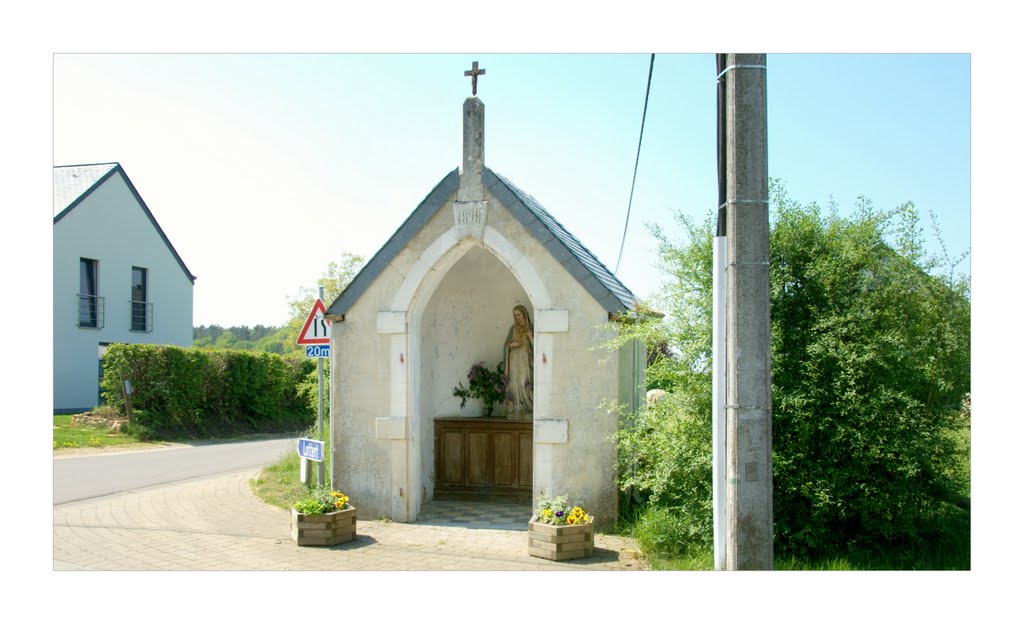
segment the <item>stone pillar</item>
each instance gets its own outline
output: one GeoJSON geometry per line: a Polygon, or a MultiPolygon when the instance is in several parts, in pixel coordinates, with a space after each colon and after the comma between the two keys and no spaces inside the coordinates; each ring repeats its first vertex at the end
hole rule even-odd
{"type": "Polygon", "coordinates": [[[463,107],[463,165],[460,174],[459,187],[454,205],[454,221],[459,239],[472,238],[482,241],[486,227],[488,206],[484,196],[482,177],[484,162],[484,105],[478,98],[470,97],[465,100],[463,107]]]}
{"type": "Polygon", "coordinates": [[[727,225],[726,286],[727,308],[727,389],[726,402],[727,430],[727,538],[726,568],[732,570],[769,570],[773,568],[773,548],[772,447],[769,292],[766,60],[765,54],[728,54],[726,65],[726,211],[727,225]]]}
{"type": "Polygon", "coordinates": [[[482,201],[483,197],[482,175],[484,166],[484,104],[477,97],[470,97],[465,100],[463,107],[463,163],[460,175],[460,185],[457,197],[458,201],[463,202],[482,201]]]}

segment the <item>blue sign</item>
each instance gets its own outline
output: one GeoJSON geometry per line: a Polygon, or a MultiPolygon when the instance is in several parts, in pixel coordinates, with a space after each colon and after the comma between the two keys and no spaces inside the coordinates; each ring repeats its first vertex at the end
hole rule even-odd
{"type": "Polygon", "coordinates": [[[305,345],[305,356],[309,358],[330,358],[330,345],[305,345]]]}
{"type": "Polygon", "coordinates": [[[297,451],[299,456],[317,462],[322,462],[324,454],[324,442],[305,438],[300,438],[298,441],[297,451]]]}

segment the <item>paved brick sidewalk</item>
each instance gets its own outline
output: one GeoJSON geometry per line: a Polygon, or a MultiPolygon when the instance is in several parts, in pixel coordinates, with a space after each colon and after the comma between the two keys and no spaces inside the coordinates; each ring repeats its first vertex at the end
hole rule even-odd
{"type": "Polygon", "coordinates": [[[626,538],[597,534],[592,558],[565,562],[552,562],[528,556],[526,529],[484,528],[476,521],[457,526],[442,514],[427,514],[423,521],[412,524],[359,520],[356,540],[330,548],[297,547],[290,537],[288,512],[263,503],[251,493],[247,482],[257,471],[250,469],[53,507],[54,570],[638,570],[647,569],[646,563],[635,555],[637,546],[626,538]]]}

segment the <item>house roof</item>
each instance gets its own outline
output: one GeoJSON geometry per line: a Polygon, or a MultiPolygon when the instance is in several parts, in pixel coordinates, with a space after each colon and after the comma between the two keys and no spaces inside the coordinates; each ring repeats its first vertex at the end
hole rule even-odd
{"type": "Polygon", "coordinates": [[[88,165],[60,166],[53,168],[53,210],[54,216],[60,214],[79,198],[84,196],[97,182],[103,179],[117,167],[119,163],[104,163],[88,165]]]}
{"type": "Polygon", "coordinates": [[[53,171],[54,179],[53,194],[54,226],[65,217],[106,181],[115,175],[120,175],[158,234],[189,280],[194,284],[196,276],[191,273],[173,246],[133,184],[118,162],[97,164],[58,166],[54,166],[53,171]]]}
{"type": "MultiPolygon", "coordinates": [[[[535,199],[502,176],[485,167],[483,174],[483,184],[498,200],[593,297],[612,315],[635,309],[638,301],[634,294],[624,285],[574,236],[535,199]]],[[[405,246],[448,200],[459,187],[458,168],[439,182],[385,244],[371,259],[327,310],[328,315],[344,315],[405,246]]]]}

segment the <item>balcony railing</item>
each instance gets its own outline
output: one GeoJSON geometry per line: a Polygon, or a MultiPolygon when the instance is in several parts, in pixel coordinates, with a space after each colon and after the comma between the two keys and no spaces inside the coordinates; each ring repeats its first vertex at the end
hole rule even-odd
{"type": "Polygon", "coordinates": [[[77,327],[99,329],[104,327],[104,320],[105,298],[92,295],[77,294],[77,327]]]}
{"type": "Polygon", "coordinates": [[[152,332],[153,324],[153,302],[130,301],[131,311],[131,330],[141,332],[152,332]]]}

